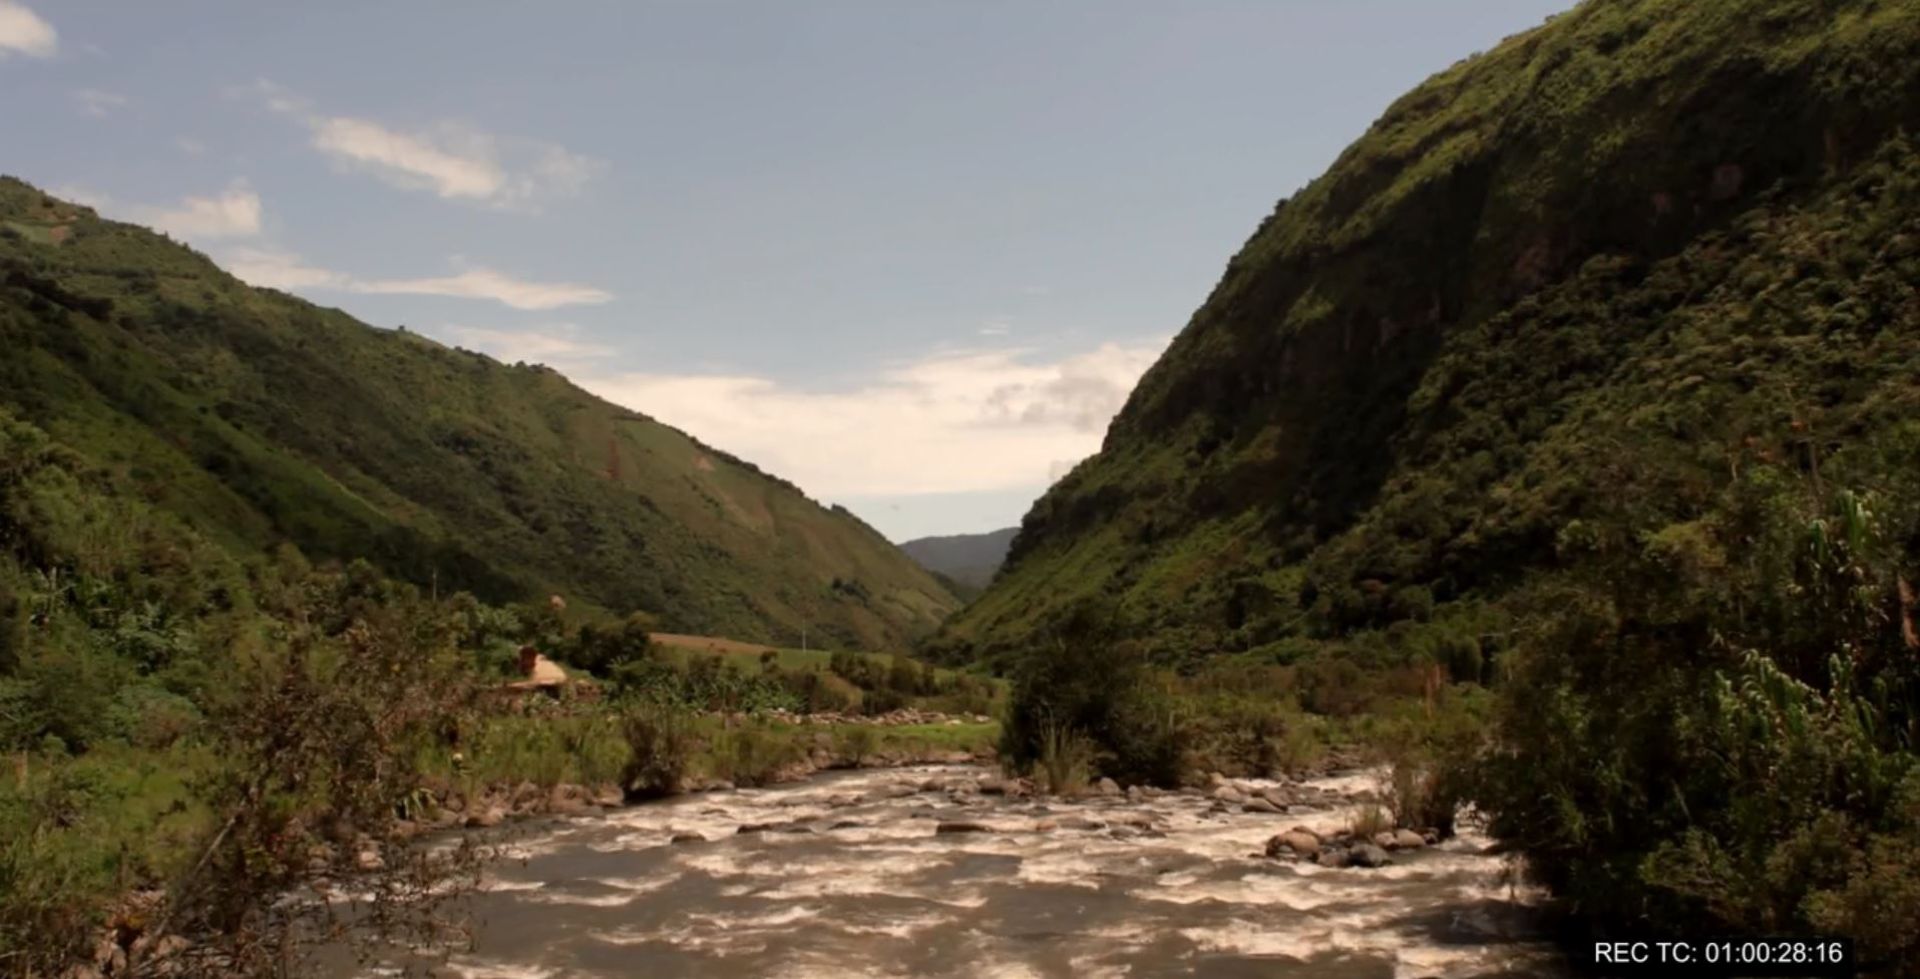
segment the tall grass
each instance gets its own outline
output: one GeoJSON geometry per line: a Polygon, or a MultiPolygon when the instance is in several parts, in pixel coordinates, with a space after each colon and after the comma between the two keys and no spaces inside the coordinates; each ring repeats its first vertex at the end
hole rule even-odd
{"type": "Polygon", "coordinates": [[[1039,755],[1033,770],[1033,778],[1042,791],[1059,796],[1071,796],[1084,791],[1091,777],[1093,757],[1093,745],[1069,726],[1055,722],[1047,722],[1041,727],[1039,755]]]}

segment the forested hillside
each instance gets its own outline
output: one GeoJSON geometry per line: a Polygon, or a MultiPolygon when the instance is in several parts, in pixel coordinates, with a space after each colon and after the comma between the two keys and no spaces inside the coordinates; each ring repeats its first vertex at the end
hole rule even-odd
{"type": "MultiPolygon", "coordinates": [[[[1085,596],[1121,594],[1128,626],[1167,658],[1272,648],[1432,617],[1437,608],[1496,593],[1555,560],[1553,542],[1567,522],[1622,503],[1618,469],[1666,445],[1726,477],[1740,452],[1807,461],[1806,447],[1829,447],[1894,378],[1866,345],[1838,342],[1836,321],[1904,346],[1905,291],[1894,285],[1905,240],[1850,222],[1862,207],[1892,223],[1906,216],[1892,186],[1911,154],[1901,132],[1920,118],[1920,9],[1908,3],[1609,0],[1589,3],[1445,71],[1398,101],[1326,174],[1274,209],[1112,425],[1102,450],[1063,479],[1027,514],[1000,582],[947,628],[941,647],[954,656],[1013,648],[1085,596]],[[1842,385],[1812,351],[1872,368],[1842,385]]],[[[1637,500],[1641,524],[1698,515],[1688,496],[1660,494],[1637,500]]]]}
{"type": "Polygon", "coordinates": [[[519,600],[553,593],[621,615],[643,609],[677,630],[777,641],[801,630],[866,649],[896,646],[932,628],[955,603],[944,587],[852,514],[818,505],[792,486],[659,422],[596,399],[543,366],[508,365],[401,330],[380,330],[280,293],[247,287],[186,247],[5,179],[0,185],[0,403],[109,472],[113,487],[179,517],[238,555],[263,554],[286,542],[315,560],[366,557],[390,574],[441,591],[468,590],[489,601],[519,600]]]}
{"type": "Polygon", "coordinates": [[[1017,676],[1009,753],[1042,758],[1065,726],[1093,738],[1109,771],[1167,780],[1198,744],[1239,743],[1268,760],[1303,728],[1409,701],[1422,705],[1394,767],[1401,819],[1444,819],[1471,798],[1585,925],[1601,930],[1845,933],[1884,975],[1920,968],[1920,642],[1914,585],[1920,575],[1920,78],[1920,4],[1869,0],[1593,0],[1443,72],[1401,99],[1321,177],[1274,209],[1113,423],[1103,446],[1032,508],[997,581],[928,644],[935,656],[990,661],[1017,676]]]}

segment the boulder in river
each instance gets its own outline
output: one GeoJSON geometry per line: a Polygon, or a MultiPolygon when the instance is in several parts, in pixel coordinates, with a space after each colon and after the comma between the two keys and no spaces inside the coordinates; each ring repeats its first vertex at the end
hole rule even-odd
{"type": "Polygon", "coordinates": [[[1321,843],[1316,835],[1303,829],[1296,829],[1274,836],[1268,840],[1266,846],[1266,855],[1275,858],[1283,858],[1288,856],[1310,858],[1315,856],[1321,851],[1321,843]]]}
{"type": "Polygon", "coordinates": [[[1230,784],[1218,786],[1212,793],[1212,798],[1219,802],[1237,805],[1245,802],[1246,796],[1240,789],[1230,784]]]}
{"type": "Polygon", "coordinates": [[[690,832],[680,832],[672,834],[669,841],[672,844],[679,844],[702,843],[707,842],[707,838],[702,834],[690,832]]]}
{"type": "Polygon", "coordinates": [[[1394,833],[1395,849],[1418,849],[1428,845],[1428,841],[1421,834],[1408,829],[1401,829],[1394,833]]]}
{"type": "Polygon", "coordinates": [[[1361,843],[1352,848],[1348,855],[1346,866],[1366,868],[1377,868],[1393,862],[1385,849],[1370,843],[1361,843]]]}
{"type": "Polygon", "coordinates": [[[505,820],[505,813],[497,806],[487,808],[470,813],[466,818],[465,825],[470,828],[487,828],[497,826],[505,820]]]}
{"type": "Polygon", "coordinates": [[[1102,777],[1095,786],[1098,794],[1104,797],[1113,797],[1121,795],[1122,791],[1117,783],[1109,777],[1102,777]]]}
{"type": "Polygon", "coordinates": [[[1247,800],[1242,807],[1243,811],[1253,813],[1280,814],[1285,812],[1284,808],[1276,805],[1264,797],[1257,796],[1247,800]]]}
{"type": "Polygon", "coordinates": [[[937,824],[935,830],[936,834],[984,833],[991,830],[981,822],[957,821],[942,821],[937,824]]]}

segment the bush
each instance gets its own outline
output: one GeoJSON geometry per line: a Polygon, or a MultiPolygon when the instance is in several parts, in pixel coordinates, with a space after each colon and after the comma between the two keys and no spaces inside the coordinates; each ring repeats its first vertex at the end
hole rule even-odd
{"type": "Polygon", "coordinates": [[[638,702],[624,706],[620,713],[620,733],[631,755],[620,775],[622,790],[630,800],[654,798],[679,792],[689,768],[695,744],[690,717],[677,707],[653,703],[638,702]]]}
{"type": "Polygon", "coordinates": [[[1178,785],[1184,773],[1189,732],[1164,677],[1156,675],[1136,646],[1115,640],[1112,616],[1099,608],[1078,609],[1055,633],[1048,649],[1032,651],[1015,665],[1011,703],[1002,738],[1001,753],[1017,769],[1029,768],[1041,758],[1048,731],[1071,730],[1090,740],[1095,747],[1094,767],[1099,773],[1129,784],[1178,785]]]}
{"type": "Polygon", "coordinates": [[[855,724],[846,728],[840,735],[839,753],[854,767],[858,767],[879,746],[879,734],[871,724],[855,724]]]}
{"type": "Polygon", "coordinates": [[[198,708],[189,700],[149,684],[132,684],[121,690],[111,710],[108,725],[116,734],[137,747],[153,749],[165,749],[189,733],[201,723],[203,718],[198,708]]]}
{"type": "Polygon", "coordinates": [[[797,761],[801,747],[791,739],[782,737],[757,722],[746,722],[737,727],[723,728],[713,740],[709,752],[714,768],[713,774],[743,786],[766,785],[781,768],[797,761]]]}

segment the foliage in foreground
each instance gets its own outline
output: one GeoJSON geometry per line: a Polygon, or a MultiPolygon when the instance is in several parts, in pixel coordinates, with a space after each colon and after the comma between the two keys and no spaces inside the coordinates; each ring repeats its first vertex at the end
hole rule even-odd
{"type": "MultiPolygon", "coordinates": [[[[461,926],[442,907],[472,882],[482,852],[414,847],[408,826],[437,815],[429,791],[470,798],[490,785],[624,784],[637,796],[671,792],[690,770],[751,784],[771,777],[802,753],[833,747],[846,733],[748,720],[726,726],[690,714],[715,702],[664,703],[611,686],[562,701],[509,699],[501,690],[521,647],[530,643],[616,673],[623,664],[655,661],[641,619],[609,627],[571,619],[554,603],[501,609],[463,593],[441,596],[388,578],[367,562],[314,567],[292,546],[265,556],[237,556],[170,514],[121,491],[112,475],[0,408],[0,745],[10,764],[0,775],[0,969],[30,975],[54,975],[92,947],[111,916],[122,933],[178,932],[196,939],[191,959],[169,967],[221,974],[283,974],[298,968],[311,944],[347,920],[358,945],[433,943],[461,926]],[[354,901],[304,900],[343,869],[356,874],[354,901]]],[[[978,728],[892,729],[860,739],[860,753],[975,746],[987,737],[978,728]]],[[[709,660],[717,690],[773,681],[709,660]]],[[[680,690],[695,689],[678,665],[663,662],[680,690]]]]}

